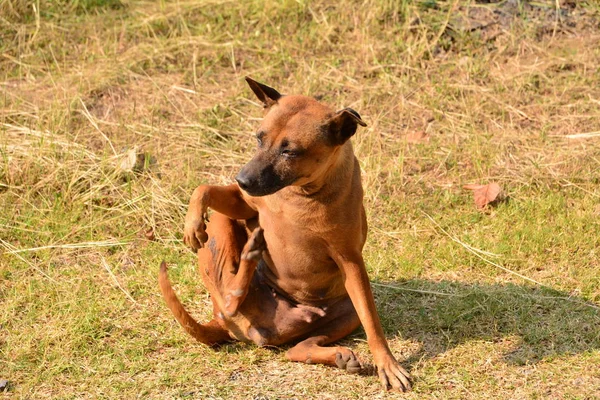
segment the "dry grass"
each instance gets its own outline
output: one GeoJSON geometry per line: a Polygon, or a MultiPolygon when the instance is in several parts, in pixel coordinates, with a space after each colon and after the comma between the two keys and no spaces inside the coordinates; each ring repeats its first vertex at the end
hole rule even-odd
{"type": "MultiPolygon", "coordinates": [[[[588,399],[600,397],[600,234],[600,138],[599,9],[595,2],[379,1],[367,5],[350,1],[193,1],[159,2],[104,0],[0,0],[0,291],[0,378],[11,381],[10,398],[453,398],[553,398],[588,399]],[[246,74],[288,93],[310,94],[338,107],[355,107],[369,124],[353,141],[362,165],[370,232],[365,254],[390,345],[416,377],[412,394],[382,394],[375,376],[355,377],[327,367],[286,363],[282,351],[232,343],[214,351],[192,342],[178,327],[162,303],[155,281],[159,260],[169,260],[180,297],[199,319],[208,319],[209,300],[193,268],[193,256],[181,243],[183,217],[190,192],[200,183],[226,184],[250,156],[259,108],[242,80],[246,74]],[[499,182],[508,200],[483,212],[476,210],[463,184],[499,182]],[[413,144],[415,132],[425,132],[429,141],[413,144]]],[[[360,331],[346,340],[367,362],[371,358],[360,331]]]]}

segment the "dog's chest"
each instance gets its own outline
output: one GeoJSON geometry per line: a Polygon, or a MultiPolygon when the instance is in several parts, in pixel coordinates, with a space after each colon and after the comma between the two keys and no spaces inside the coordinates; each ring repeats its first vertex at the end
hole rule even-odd
{"type": "Polygon", "coordinates": [[[273,223],[266,217],[263,227],[268,253],[263,256],[267,267],[263,274],[271,287],[276,287],[280,292],[285,293],[292,299],[300,303],[317,305],[328,299],[335,298],[345,294],[345,290],[340,269],[330,255],[325,241],[322,237],[308,229],[300,229],[296,224],[287,224],[273,223]]]}
{"type": "Polygon", "coordinates": [[[259,223],[264,230],[265,240],[275,268],[279,273],[296,275],[303,274],[316,274],[327,271],[335,265],[333,261],[329,256],[326,237],[331,229],[326,223],[325,218],[317,212],[306,213],[293,209],[284,207],[278,211],[259,212],[259,223]]]}

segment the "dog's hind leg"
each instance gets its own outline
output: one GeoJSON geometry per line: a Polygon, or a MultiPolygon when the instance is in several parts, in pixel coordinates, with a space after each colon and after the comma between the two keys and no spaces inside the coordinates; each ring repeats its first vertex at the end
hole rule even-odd
{"type": "Polygon", "coordinates": [[[222,289],[225,302],[223,311],[227,316],[231,316],[235,315],[248,293],[249,288],[257,266],[262,257],[262,251],[266,248],[262,228],[255,228],[241,252],[241,258],[238,269],[236,274],[227,281],[222,289]]]}
{"type": "Polygon", "coordinates": [[[341,313],[333,319],[328,321],[324,321],[310,333],[310,337],[300,342],[288,350],[286,356],[289,360],[299,362],[324,364],[338,367],[346,370],[352,373],[357,373],[361,371],[361,365],[354,353],[348,348],[339,346],[325,347],[324,345],[332,343],[343,338],[351,333],[360,325],[360,321],[349,299],[342,300],[343,304],[336,304],[336,307],[341,313]]]}
{"type": "Polygon", "coordinates": [[[256,227],[248,239],[246,226],[251,224],[245,224],[239,221],[233,220],[222,214],[214,212],[207,227],[208,239],[207,246],[198,250],[198,264],[205,285],[210,294],[213,305],[213,312],[215,319],[206,324],[199,324],[188,314],[174,292],[168,279],[166,264],[161,265],[159,280],[161,291],[168,306],[181,326],[191,335],[203,343],[211,345],[229,340],[233,337],[240,337],[240,334],[231,333],[229,329],[240,330],[236,326],[226,322],[227,317],[234,316],[247,296],[258,262],[262,256],[262,251],[266,248],[261,227],[256,227]]]}
{"type": "Polygon", "coordinates": [[[229,317],[235,315],[247,295],[255,270],[262,255],[262,251],[266,249],[262,228],[256,226],[249,238],[244,224],[230,219],[221,213],[214,213],[207,228],[208,238],[207,246],[198,252],[199,267],[216,309],[229,317]]]}

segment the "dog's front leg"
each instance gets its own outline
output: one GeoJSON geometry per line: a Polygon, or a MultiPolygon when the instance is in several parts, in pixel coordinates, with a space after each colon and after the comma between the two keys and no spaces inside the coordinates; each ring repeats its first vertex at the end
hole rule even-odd
{"type": "Polygon", "coordinates": [[[333,252],[332,257],[341,269],[345,279],[345,287],[366,333],[368,344],[373,355],[380,379],[386,389],[394,389],[405,391],[410,389],[410,376],[406,370],[400,366],[389,349],[376,308],[374,299],[362,256],[360,253],[344,252],[333,252]]]}
{"type": "Polygon", "coordinates": [[[205,222],[207,218],[207,210],[210,208],[232,219],[249,219],[257,216],[257,211],[248,204],[237,184],[233,184],[226,186],[199,185],[194,191],[190,200],[188,211],[185,218],[184,233],[184,242],[195,251],[202,247],[208,238],[205,230],[206,228],[205,222]]]}

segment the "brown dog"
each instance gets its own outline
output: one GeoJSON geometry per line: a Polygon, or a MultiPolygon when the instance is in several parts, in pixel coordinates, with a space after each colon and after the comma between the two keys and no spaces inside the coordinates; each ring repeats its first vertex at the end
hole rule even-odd
{"type": "Polygon", "coordinates": [[[199,267],[213,303],[214,319],[206,324],[200,325],[185,311],[169,283],[165,263],[161,265],[159,283],[167,304],[185,330],[202,343],[212,345],[233,339],[255,343],[261,346],[299,342],[286,353],[291,361],[328,364],[356,372],[361,370],[360,364],[352,351],[343,347],[323,347],[348,335],[362,323],[384,388],[410,389],[409,374],[397,363],[388,346],[381,326],[361,252],[366,239],[367,229],[359,165],[349,139],[355,134],[358,125],[366,126],[356,111],[347,108],[336,112],[312,98],[304,96],[282,96],[274,89],[246,78],[249,85],[265,107],[265,115],[256,135],[258,146],[257,152],[236,177],[237,184],[226,186],[200,185],[193,193],[185,221],[184,242],[198,252],[199,267]],[[205,225],[208,207],[214,210],[209,223],[205,225]]]}

